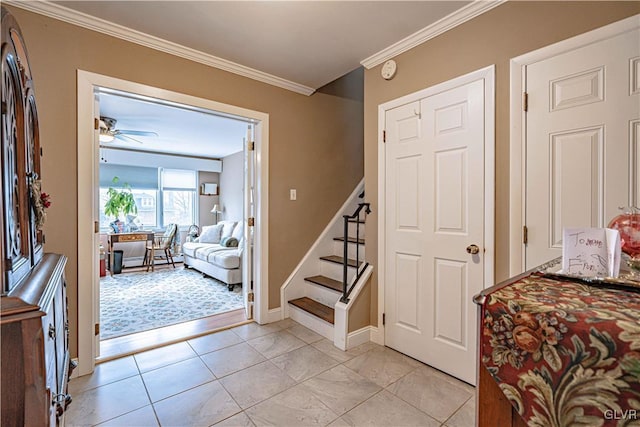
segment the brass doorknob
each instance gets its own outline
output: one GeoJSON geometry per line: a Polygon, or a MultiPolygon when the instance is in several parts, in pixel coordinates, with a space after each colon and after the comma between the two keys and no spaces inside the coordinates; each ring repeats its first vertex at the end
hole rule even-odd
{"type": "Polygon", "coordinates": [[[467,246],[466,250],[468,253],[474,255],[474,254],[478,254],[480,250],[478,246],[474,244],[467,246]]]}

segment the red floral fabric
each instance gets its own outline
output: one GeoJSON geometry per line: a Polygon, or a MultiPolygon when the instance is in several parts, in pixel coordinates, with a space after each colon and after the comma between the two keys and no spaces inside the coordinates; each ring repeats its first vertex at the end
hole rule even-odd
{"type": "Polygon", "coordinates": [[[483,331],[481,341],[482,362],[496,381],[505,395],[529,426],[549,427],[580,426],[640,426],[640,293],[628,290],[597,287],[574,281],[557,280],[533,274],[488,294],[483,305],[483,331]]]}

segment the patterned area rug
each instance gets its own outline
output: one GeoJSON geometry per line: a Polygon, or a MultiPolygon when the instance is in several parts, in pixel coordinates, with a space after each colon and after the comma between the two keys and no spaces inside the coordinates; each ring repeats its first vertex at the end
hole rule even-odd
{"type": "Polygon", "coordinates": [[[153,272],[132,272],[103,277],[100,281],[101,302],[100,307],[100,340],[112,338],[206,317],[215,314],[243,308],[242,288],[236,285],[233,291],[229,291],[226,284],[210,277],[204,277],[197,271],[179,267],[153,272]]]}

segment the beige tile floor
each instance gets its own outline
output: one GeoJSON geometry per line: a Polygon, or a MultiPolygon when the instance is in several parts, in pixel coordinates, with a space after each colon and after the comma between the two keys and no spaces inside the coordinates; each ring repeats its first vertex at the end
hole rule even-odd
{"type": "Polygon", "coordinates": [[[257,426],[381,426],[470,427],[475,424],[475,389],[470,386],[393,350],[369,342],[346,352],[340,351],[329,341],[299,324],[288,319],[271,325],[249,324],[98,365],[92,375],[72,379],[68,386],[73,399],[66,415],[66,426],[257,426]]]}

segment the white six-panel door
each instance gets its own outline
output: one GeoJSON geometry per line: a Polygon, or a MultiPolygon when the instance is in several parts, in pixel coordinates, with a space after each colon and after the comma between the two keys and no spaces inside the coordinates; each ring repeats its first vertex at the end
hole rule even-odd
{"type": "Polygon", "coordinates": [[[385,145],[384,268],[385,341],[386,345],[473,384],[476,379],[476,308],[471,298],[484,288],[485,166],[485,79],[458,82],[454,78],[443,90],[419,100],[388,110],[385,115],[386,141],[385,145]],[[472,254],[473,248],[475,244],[480,252],[472,254]]]}
{"type": "Polygon", "coordinates": [[[619,213],[618,207],[640,204],[639,160],[640,108],[640,30],[635,30],[526,66],[526,90],[528,94],[528,110],[526,114],[526,199],[525,220],[528,232],[524,267],[528,269],[562,255],[562,227],[603,227],[619,213]]]}

